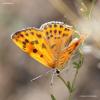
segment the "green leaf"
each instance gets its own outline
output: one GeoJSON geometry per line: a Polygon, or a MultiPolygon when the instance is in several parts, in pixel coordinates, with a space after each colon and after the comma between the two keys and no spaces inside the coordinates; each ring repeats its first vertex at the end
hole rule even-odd
{"type": "Polygon", "coordinates": [[[79,49],[78,54],[79,52],[79,57],[78,61],[75,61],[73,62],[74,68],[78,69],[77,70],[81,67],[83,63],[84,57],[81,51],[79,49]]]}
{"type": "Polygon", "coordinates": [[[56,100],[56,99],[53,94],[51,94],[51,98],[52,100],[56,100]]]}
{"type": "Polygon", "coordinates": [[[78,66],[79,65],[78,62],[73,62],[74,67],[75,66],[78,66]]]}
{"type": "Polygon", "coordinates": [[[74,68],[79,69],[80,67],[80,66],[79,62],[73,62],[74,68]]]}

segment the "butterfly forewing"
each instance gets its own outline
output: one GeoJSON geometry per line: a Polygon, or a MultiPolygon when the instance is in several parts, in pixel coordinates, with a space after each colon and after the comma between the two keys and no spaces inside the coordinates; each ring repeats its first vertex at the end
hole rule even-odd
{"type": "Polygon", "coordinates": [[[27,29],[17,32],[13,35],[12,34],[12,39],[17,46],[21,48],[24,52],[28,53],[30,56],[34,58],[38,61],[46,66],[50,67],[53,66],[54,60],[53,55],[47,43],[43,37],[42,32],[39,30],[34,28],[30,28],[28,29],[27,29]]]}

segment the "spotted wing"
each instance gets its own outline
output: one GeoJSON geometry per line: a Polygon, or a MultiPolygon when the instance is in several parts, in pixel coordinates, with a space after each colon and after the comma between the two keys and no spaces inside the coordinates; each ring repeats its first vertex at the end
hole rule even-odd
{"type": "Polygon", "coordinates": [[[69,60],[76,49],[84,40],[84,37],[82,35],[79,39],[77,38],[73,39],[71,43],[70,42],[69,46],[64,49],[60,54],[58,59],[56,63],[56,67],[59,67],[57,68],[62,69],[65,62],[69,62],[67,61],[69,60]]]}
{"type": "Polygon", "coordinates": [[[21,31],[19,31],[12,35],[12,39],[15,44],[25,52],[29,54],[30,56],[46,66],[50,67],[54,67],[53,66],[54,61],[52,53],[48,45],[43,36],[41,31],[37,29],[33,28],[29,28],[21,31]]]}
{"type": "Polygon", "coordinates": [[[72,35],[73,31],[72,27],[64,24],[65,23],[59,22],[49,22],[41,26],[41,28],[45,37],[47,41],[49,46],[50,46],[52,52],[55,58],[57,59],[59,54],[61,51],[66,45],[70,39],[72,35]]]}

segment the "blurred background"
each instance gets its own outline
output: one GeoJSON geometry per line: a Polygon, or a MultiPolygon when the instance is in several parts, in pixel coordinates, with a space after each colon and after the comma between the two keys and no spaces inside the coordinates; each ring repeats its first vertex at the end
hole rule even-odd
{"type": "MultiPolygon", "coordinates": [[[[0,0],[0,100],[51,100],[50,94],[51,94],[55,95],[56,99],[59,100],[67,100],[68,95],[68,91],[62,82],[55,75],[53,86],[50,86],[51,74],[46,75],[32,82],[30,82],[31,79],[35,77],[48,71],[49,69],[45,67],[30,57],[19,49],[12,41],[10,37],[12,33],[27,27],[33,27],[33,26],[38,28],[44,23],[50,21],[62,21],[66,23],[67,24],[75,26],[78,31],[83,34],[89,34],[89,35],[84,44],[83,49],[84,57],[85,57],[83,66],[82,67],[79,72],[77,80],[75,86],[76,84],[76,89],[74,93],[73,98],[72,100],[100,100],[100,32],[100,0],[0,0]]],[[[61,74],[63,78],[67,81],[68,80],[72,80],[74,76],[75,71],[73,71],[70,67],[68,71],[65,71],[61,74]]],[[[68,64],[69,67],[72,65],[68,64]]]]}

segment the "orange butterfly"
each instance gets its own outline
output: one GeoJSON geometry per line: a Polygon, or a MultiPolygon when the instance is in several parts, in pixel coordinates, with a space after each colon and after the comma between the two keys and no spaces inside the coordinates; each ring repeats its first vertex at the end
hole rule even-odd
{"type": "Polygon", "coordinates": [[[75,32],[73,28],[70,26],[66,25],[62,22],[57,22],[53,21],[44,24],[39,28],[41,29],[34,28],[30,28],[23,30],[19,31],[12,35],[12,37],[11,37],[14,43],[25,52],[33,58],[35,59],[44,65],[50,68],[57,69],[62,69],[64,64],[68,61],[73,53],[80,44],[84,41],[84,38],[81,34],[79,38],[76,38],[72,39],[72,35],[73,36],[75,32]]]}

